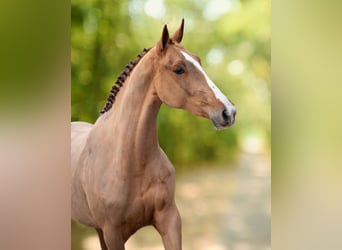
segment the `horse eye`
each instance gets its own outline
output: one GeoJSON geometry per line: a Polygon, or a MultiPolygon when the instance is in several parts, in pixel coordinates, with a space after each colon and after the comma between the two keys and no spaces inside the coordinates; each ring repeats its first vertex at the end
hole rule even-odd
{"type": "Polygon", "coordinates": [[[185,73],[184,69],[181,67],[176,67],[173,71],[174,73],[179,75],[185,73]]]}

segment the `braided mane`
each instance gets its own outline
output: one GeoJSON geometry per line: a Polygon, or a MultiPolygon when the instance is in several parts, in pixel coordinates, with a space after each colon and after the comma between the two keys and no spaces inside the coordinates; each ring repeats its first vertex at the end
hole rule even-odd
{"type": "Polygon", "coordinates": [[[115,100],[115,98],[120,89],[123,85],[126,79],[131,73],[135,67],[139,62],[141,59],[151,48],[144,48],[142,52],[141,53],[137,55],[137,59],[133,61],[132,61],[125,66],[125,68],[117,78],[117,79],[111,89],[105,105],[101,112],[100,113],[101,115],[110,110],[115,100]]]}

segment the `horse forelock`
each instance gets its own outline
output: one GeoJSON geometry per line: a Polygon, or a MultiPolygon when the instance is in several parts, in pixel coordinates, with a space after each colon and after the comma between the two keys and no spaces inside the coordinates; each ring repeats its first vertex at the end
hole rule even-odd
{"type": "Polygon", "coordinates": [[[115,100],[115,98],[120,89],[123,85],[128,76],[129,76],[135,67],[144,56],[151,48],[144,48],[142,52],[138,54],[136,60],[130,62],[126,65],[124,70],[120,73],[111,89],[105,105],[103,109],[100,112],[101,115],[105,113],[112,108],[112,106],[115,100]]]}

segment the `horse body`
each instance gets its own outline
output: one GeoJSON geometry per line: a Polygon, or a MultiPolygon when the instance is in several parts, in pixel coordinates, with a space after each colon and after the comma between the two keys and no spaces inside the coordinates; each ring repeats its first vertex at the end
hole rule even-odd
{"type": "MultiPolygon", "coordinates": [[[[194,86],[186,79],[185,72],[190,75],[199,66],[181,56],[185,49],[178,45],[182,37],[183,27],[183,21],[181,26],[170,40],[165,26],[161,40],[144,56],[127,78],[112,107],[98,118],[94,125],[77,122],[72,124],[72,219],[97,229],[102,249],[121,250],[129,237],[140,228],[147,225],[153,225],[161,235],[166,250],[181,250],[181,225],[179,213],[174,200],[175,184],[175,169],[159,145],[157,131],[157,115],[161,104],[165,103],[172,107],[185,109],[194,114],[211,119],[218,128],[232,125],[235,118],[235,108],[226,100],[222,101],[212,93],[207,95],[208,87],[194,86]],[[184,85],[176,85],[180,74],[183,79],[184,85]],[[169,80],[165,80],[165,70],[170,71],[169,80]],[[166,51],[173,51],[170,55],[166,57],[166,51]]],[[[203,75],[197,77],[197,84],[207,79],[203,75]]]]}

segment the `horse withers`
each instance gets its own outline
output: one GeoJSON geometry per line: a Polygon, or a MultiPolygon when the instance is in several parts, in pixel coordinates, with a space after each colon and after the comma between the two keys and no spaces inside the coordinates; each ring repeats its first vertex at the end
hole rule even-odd
{"type": "Polygon", "coordinates": [[[161,236],[166,250],[181,250],[181,222],[179,213],[174,200],[175,186],[175,169],[159,145],[157,133],[157,115],[162,103],[172,107],[186,110],[195,115],[210,119],[217,129],[227,128],[235,123],[236,108],[222,93],[210,79],[201,66],[200,59],[180,45],[183,35],[184,19],[181,24],[173,36],[169,37],[167,26],[165,25],[160,39],[154,47],[143,50],[136,60],[128,64],[112,88],[105,106],[95,124],[91,124],[83,122],[72,122],[71,126],[72,204],[72,219],[96,229],[102,249],[119,250],[125,249],[124,245],[128,238],[140,228],[149,225],[153,225],[161,236]]]}

